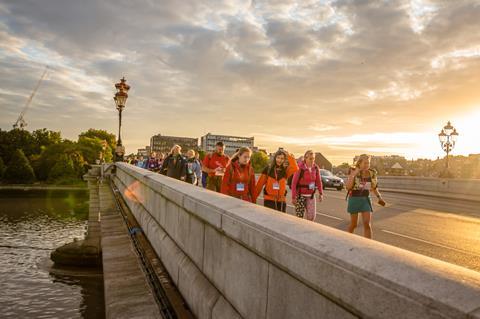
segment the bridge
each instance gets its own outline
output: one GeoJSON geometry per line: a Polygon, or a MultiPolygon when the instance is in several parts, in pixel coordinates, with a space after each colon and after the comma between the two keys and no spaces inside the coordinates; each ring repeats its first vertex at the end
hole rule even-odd
{"type": "MultiPolygon", "coordinates": [[[[343,225],[337,203],[344,194],[327,191],[325,207],[315,223],[212,192],[123,163],[116,163],[113,171],[105,168],[90,170],[91,220],[100,231],[105,290],[106,314],[108,318],[379,318],[480,318],[480,273],[472,270],[374,240],[368,240],[334,228],[343,225]]],[[[461,202],[477,200],[479,185],[450,184],[455,182],[435,180],[392,181],[388,188],[402,187],[404,193],[415,192],[448,193],[449,200],[461,202]],[[425,187],[425,183],[438,186],[425,187]]],[[[478,240],[478,223],[476,236],[472,234],[472,240],[478,240]]]]}

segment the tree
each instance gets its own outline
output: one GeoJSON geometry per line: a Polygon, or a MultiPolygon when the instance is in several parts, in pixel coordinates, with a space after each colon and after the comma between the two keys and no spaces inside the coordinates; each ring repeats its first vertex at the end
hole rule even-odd
{"type": "Polygon", "coordinates": [[[97,138],[101,140],[102,141],[106,141],[107,145],[108,143],[108,147],[105,151],[105,155],[104,153],[106,163],[107,162],[110,162],[113,157],[114,153],[113,155],[116,145],[116,137],[114,134],[110,133],[105,130],[100,130],[91,128],[85,132],[82,132],[79,136],[79,142],[82,137],[93,138],[97,138]],[[107,161],[107,154],[109,151],[111,155],[110,160],[107,161]]]}
{"type": "Polygon", "coordinates": [[[17,149],[12,155],[8,166],[4,174],[4,178],[7,182],[12,183],[31,183],[35,181],[35,177],[33,169],[24,153],[21,149],[17,149]]]}
{"type": "Polygon", "coordinates": [[[32,132],[32,137],[36,145],[35,152],[35,153],[39,153],[46,147],[53,144],[57,144],[61,142],[61,133],[59,132],[52,131],[48,130],[45,128],[41,129],[38,129],[32,132]]]}
{"type": "Polygon", "coordinates": [[[0,156],[0,179],[2,179],[6,168],[2,158],[0,156]]]}
{"type": "Polygon", "coordinates": [[[0,131],[0,156],[4,159],[6,163],[9,163],[13,154],[14,154],[17,149],[21,149],[26,156],[28,157],[35,153],[36,145],[31,133],[25,130],[17,129],[13,129],[9,131],[0,131]]]}
{"type": "Polygon", "coordinates": [[[266,166],[268,165],[269,161],[269,157],[263,152],[256,152],[252,154],[251,159],[251,163],[255,173],[261,173],[266,166]]]}
{"type": "Polygon", "coordinates": [[[71,160],[77,177],[80,179],[85,172],[85,167],[84,169],[85,162],[81,153],[78,148],[78,144],[71,141],[65,140],[57,144],[51,144],[42,150],[41,154],[32,156],[31,160],[36,176],[40,180],[46,180],[49,178],[51,170],[60,159],[61,155],[67,155],[71,160]]]}
{"type": "MultiPolygon", "coordinates": [[[[84,136],[80,136],[78,140],[78,150],[82,153],[83,157],[87,163],[91,164],[95,164],[95,160],[100,159],[100,154],[103,150],[103,140],[97,137],[92,138],[84,136]]],[[[104,153],[108,153],[109,146],[104,153]]]]}
{"type": "Polygon", "coordinates": [[[204,157],[205,159],[206,153],[206,152],[202,150],[198,150],[200,151],[197,151],[199,155],[199,160],[202,161],[203,161],[204,157]]]}
{"type": "Polygon", "coordinates": [[[57,182],[61,180],[70,180],[77,179],[76,171],[72,159],[66,154],[61,154],[58,158],[55,164],[50,171],[47,179],[51,182],[57,182]]]}

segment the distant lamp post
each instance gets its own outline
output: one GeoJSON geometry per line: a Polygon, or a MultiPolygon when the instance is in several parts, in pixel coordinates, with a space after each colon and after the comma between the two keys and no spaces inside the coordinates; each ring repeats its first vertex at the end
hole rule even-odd
{"type": "Polygon", "coordinates": [[[447,126],[446,124],[438,135],[440,143],[442,148],[446,153],[446,161],[445,174],[444,172],[445,177],[451,177],[449,171],[449,155],[452,151],[454,147],[459,135],[455,128],[452,126],[450,121],[448,121],[447,126]]]}
{"type": "Polygon", "coordinates": [[[117,144],[115,150],[115,161],[122,161],[125,153],[125,149],[122,144],[121,137],[121,126],[122,112],[125,107],[126,102],[128,97],[128,93],[130,86],[126,82],[124,76],[120,81],[120,82],[115,84],[116,91],[114,98],[113,98],[116,104],[116,107],[119,113],[119,124],[118,137],[117,144]]]}

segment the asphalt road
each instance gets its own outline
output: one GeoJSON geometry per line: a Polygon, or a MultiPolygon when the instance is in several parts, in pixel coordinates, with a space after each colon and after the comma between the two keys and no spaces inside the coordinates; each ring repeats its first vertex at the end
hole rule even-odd
{"type": "MultiPolygon", "coordinates": [[[[384,243],[478,271],[480,271],[480,202],[471,202],[416,195],[386,192],[382,194],[387,204],[386,208],[375,204],[372,222],[373,228],[373,239],[384,243]]],[[[350,216],[346,211],[345,191],[326,190],[323,203],[317,203],[317,213],[316,222],[345,231],[349,223],[350,216]]],[[[355,234],[362,236],[363,229],[359,215],[359,225],[355,234]]],[[[287,212],[293,214],[294,210],[289,201],[287,212]]],[[[259,203],[263,205],[263,199],[259,199],[259,203]]]]}

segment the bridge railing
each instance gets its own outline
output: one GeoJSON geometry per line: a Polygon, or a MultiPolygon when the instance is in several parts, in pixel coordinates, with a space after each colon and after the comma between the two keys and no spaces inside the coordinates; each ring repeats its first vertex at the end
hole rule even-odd
{"type": "Polygon", "coordinates": [[[198,318],[353,318],[357,317],[376,318],[480,318],[480,274],[473,271],[304,220],[196,187],[123,163],[118,163],[114,182],[188,304],[198,318]]]}
{"type": "Polygon", "coordinates": [[[426,194],[448,198],[480,201],[480,179],[447,179],[423,177],[397,176],[379,176],[379,182],[380,188],[393,190],[396,191],[409,191],[413,192],[417,191],[426,194]]]}

